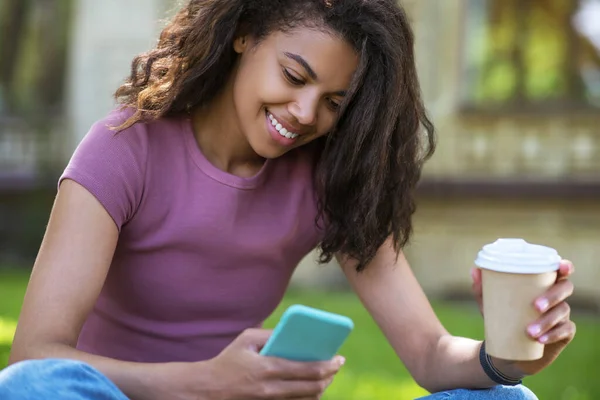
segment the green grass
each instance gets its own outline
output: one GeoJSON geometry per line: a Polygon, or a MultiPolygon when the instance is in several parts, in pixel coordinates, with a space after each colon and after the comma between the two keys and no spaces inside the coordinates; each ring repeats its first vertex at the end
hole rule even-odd
{"type": "MultiPolygon", "coordinates": [[[[355,321],[356,328],[340,351],[348,360],[325,395],[323,400],[349,400],[412,399],[427,393],[416,385],[368,314],[352,293],[290,292],[277,310],[266,323],[266,327],[273,327],[286,307],[294,303],[300,303],[347,315],[355,321]]],[[[600,321],[591,318],[574,317],[578,327],[577,337],[554,364],[538,375],[526,379],[525,383],[543,400],[590,400],[600,398],[600,382],[597,378],[597,362],[600,358],[600,321]]],[[[0,278],[0,369],[5,366],[28,277],[21,273],[1,273],[0,278]]],[[[483,332],[481,319],[475,308],[452,304],[436,304],[433,305],[443,323],[453,334],[481,339],[483,332]]]]}
{"type": "Polygon", "coordinates": [[[0,370],[6,365],[8,358],[11,344],[18,316],[20,312],[22,302],[25,292],[28,276],[21,272],[12,271],[8,272],[0,270],[0,370]]]}

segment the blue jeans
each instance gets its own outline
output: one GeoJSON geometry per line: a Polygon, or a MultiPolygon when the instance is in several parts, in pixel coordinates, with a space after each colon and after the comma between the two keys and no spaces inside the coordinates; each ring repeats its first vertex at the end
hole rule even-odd
{"type": "MultiPolygon", "coordinates": [[[[95,369],[88,365],[77,361],[53,359],[22,361],[0,371],[0,400],[31,400],[46,399],[69,400],[129,400],[109,379],[95,369]]],[[[523,386],[509,387],[498,386],[492,389],[482,390],[456,390],[438,393],[418,399],[420,400],[537,400],[536,396],[528,389],[523,386]]]]}

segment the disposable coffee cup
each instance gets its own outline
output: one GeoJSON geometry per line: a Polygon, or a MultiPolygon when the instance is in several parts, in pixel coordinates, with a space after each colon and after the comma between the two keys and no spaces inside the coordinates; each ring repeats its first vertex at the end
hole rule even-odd
{"type": "Polygon", "coordinates": [[[487,354],[498,358],[509,360],[536,360],[542,358],[544,351],[544,345],[527,335],[527,327],[541,315],[534,306],[534,301],[555,283],[561,258],[555,249],[541,245],[531,244],[522,239],[512,239],[504,238],[483,246],[474,263],[482,269],[482,284],[484,325],[487,354]]]}

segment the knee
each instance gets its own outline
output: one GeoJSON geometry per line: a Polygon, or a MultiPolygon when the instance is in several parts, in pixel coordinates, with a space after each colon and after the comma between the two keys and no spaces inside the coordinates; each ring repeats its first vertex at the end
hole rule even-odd
{"type": "MultiPolygon", "coordinates": [[[[516,386],[496,386],[490,389],[479,389],[475,390],[463,389],[456,390],[444,393],[444,399],[452,400],[456,399],[473,400],[538,400],[537,396],[529,389],[521,384],[516,386]]],[[[429,397],[425,397],[424,399],[429,399],[429,397]]],[[[439,397],[435,397],[436,400],[439,397]]]]}
{"type": "MultiPolygon", "coordinates": [[[[108,382],[104,376],[87,364],[74,360],[52,359],[45,359],[41,360],[28,360],[19,362],[8,367],[0,372],[0,399],[20,399],[43,398],[53,393],[61,392],[65,390],[71,390],[76,393],[80,387],[90,387],[106,386],[108,382]]],[[[76,396],[70,397],[65,398],[80,398],[76,396]]]]}
{"type": "Polygon", "coordinates": [[[537,396],[528,388],[522,385],[515,386],[497,386],[491,390],[491,399],[516,400],[538,400],[537,396]]]}
{"type": "Polygon", "coordinates": [[[1,371],[0,376],[0,385],[15,381],[31,381],[35,379],[46,379],[51,380],[63,378],[67,376],[87,374],[93,374],[94,370],[86,364],[80,361],[61,359],[39,359],[37,360],[27,360],[16,363],[1,371]]]}

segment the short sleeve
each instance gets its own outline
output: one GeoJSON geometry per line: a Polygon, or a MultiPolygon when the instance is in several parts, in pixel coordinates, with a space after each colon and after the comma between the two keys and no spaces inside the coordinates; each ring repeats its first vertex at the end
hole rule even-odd
{"type": "Polygon", "coordinates": [[[136,124],[129,128],[118,132],[110,128],[118,125],[124,121],[122,112],[110,114],[107,118],[95,123],[76,148],[71,158],[59,180],[58,185],[65,179],[70,179],[78,183],[88,190],[98,200],[111,216],[120,231],[122,227],[134,214],[141,200],[145,182],[145,172],[148,149],[148,141],[146,129],[142,124],[136,124]]]}

